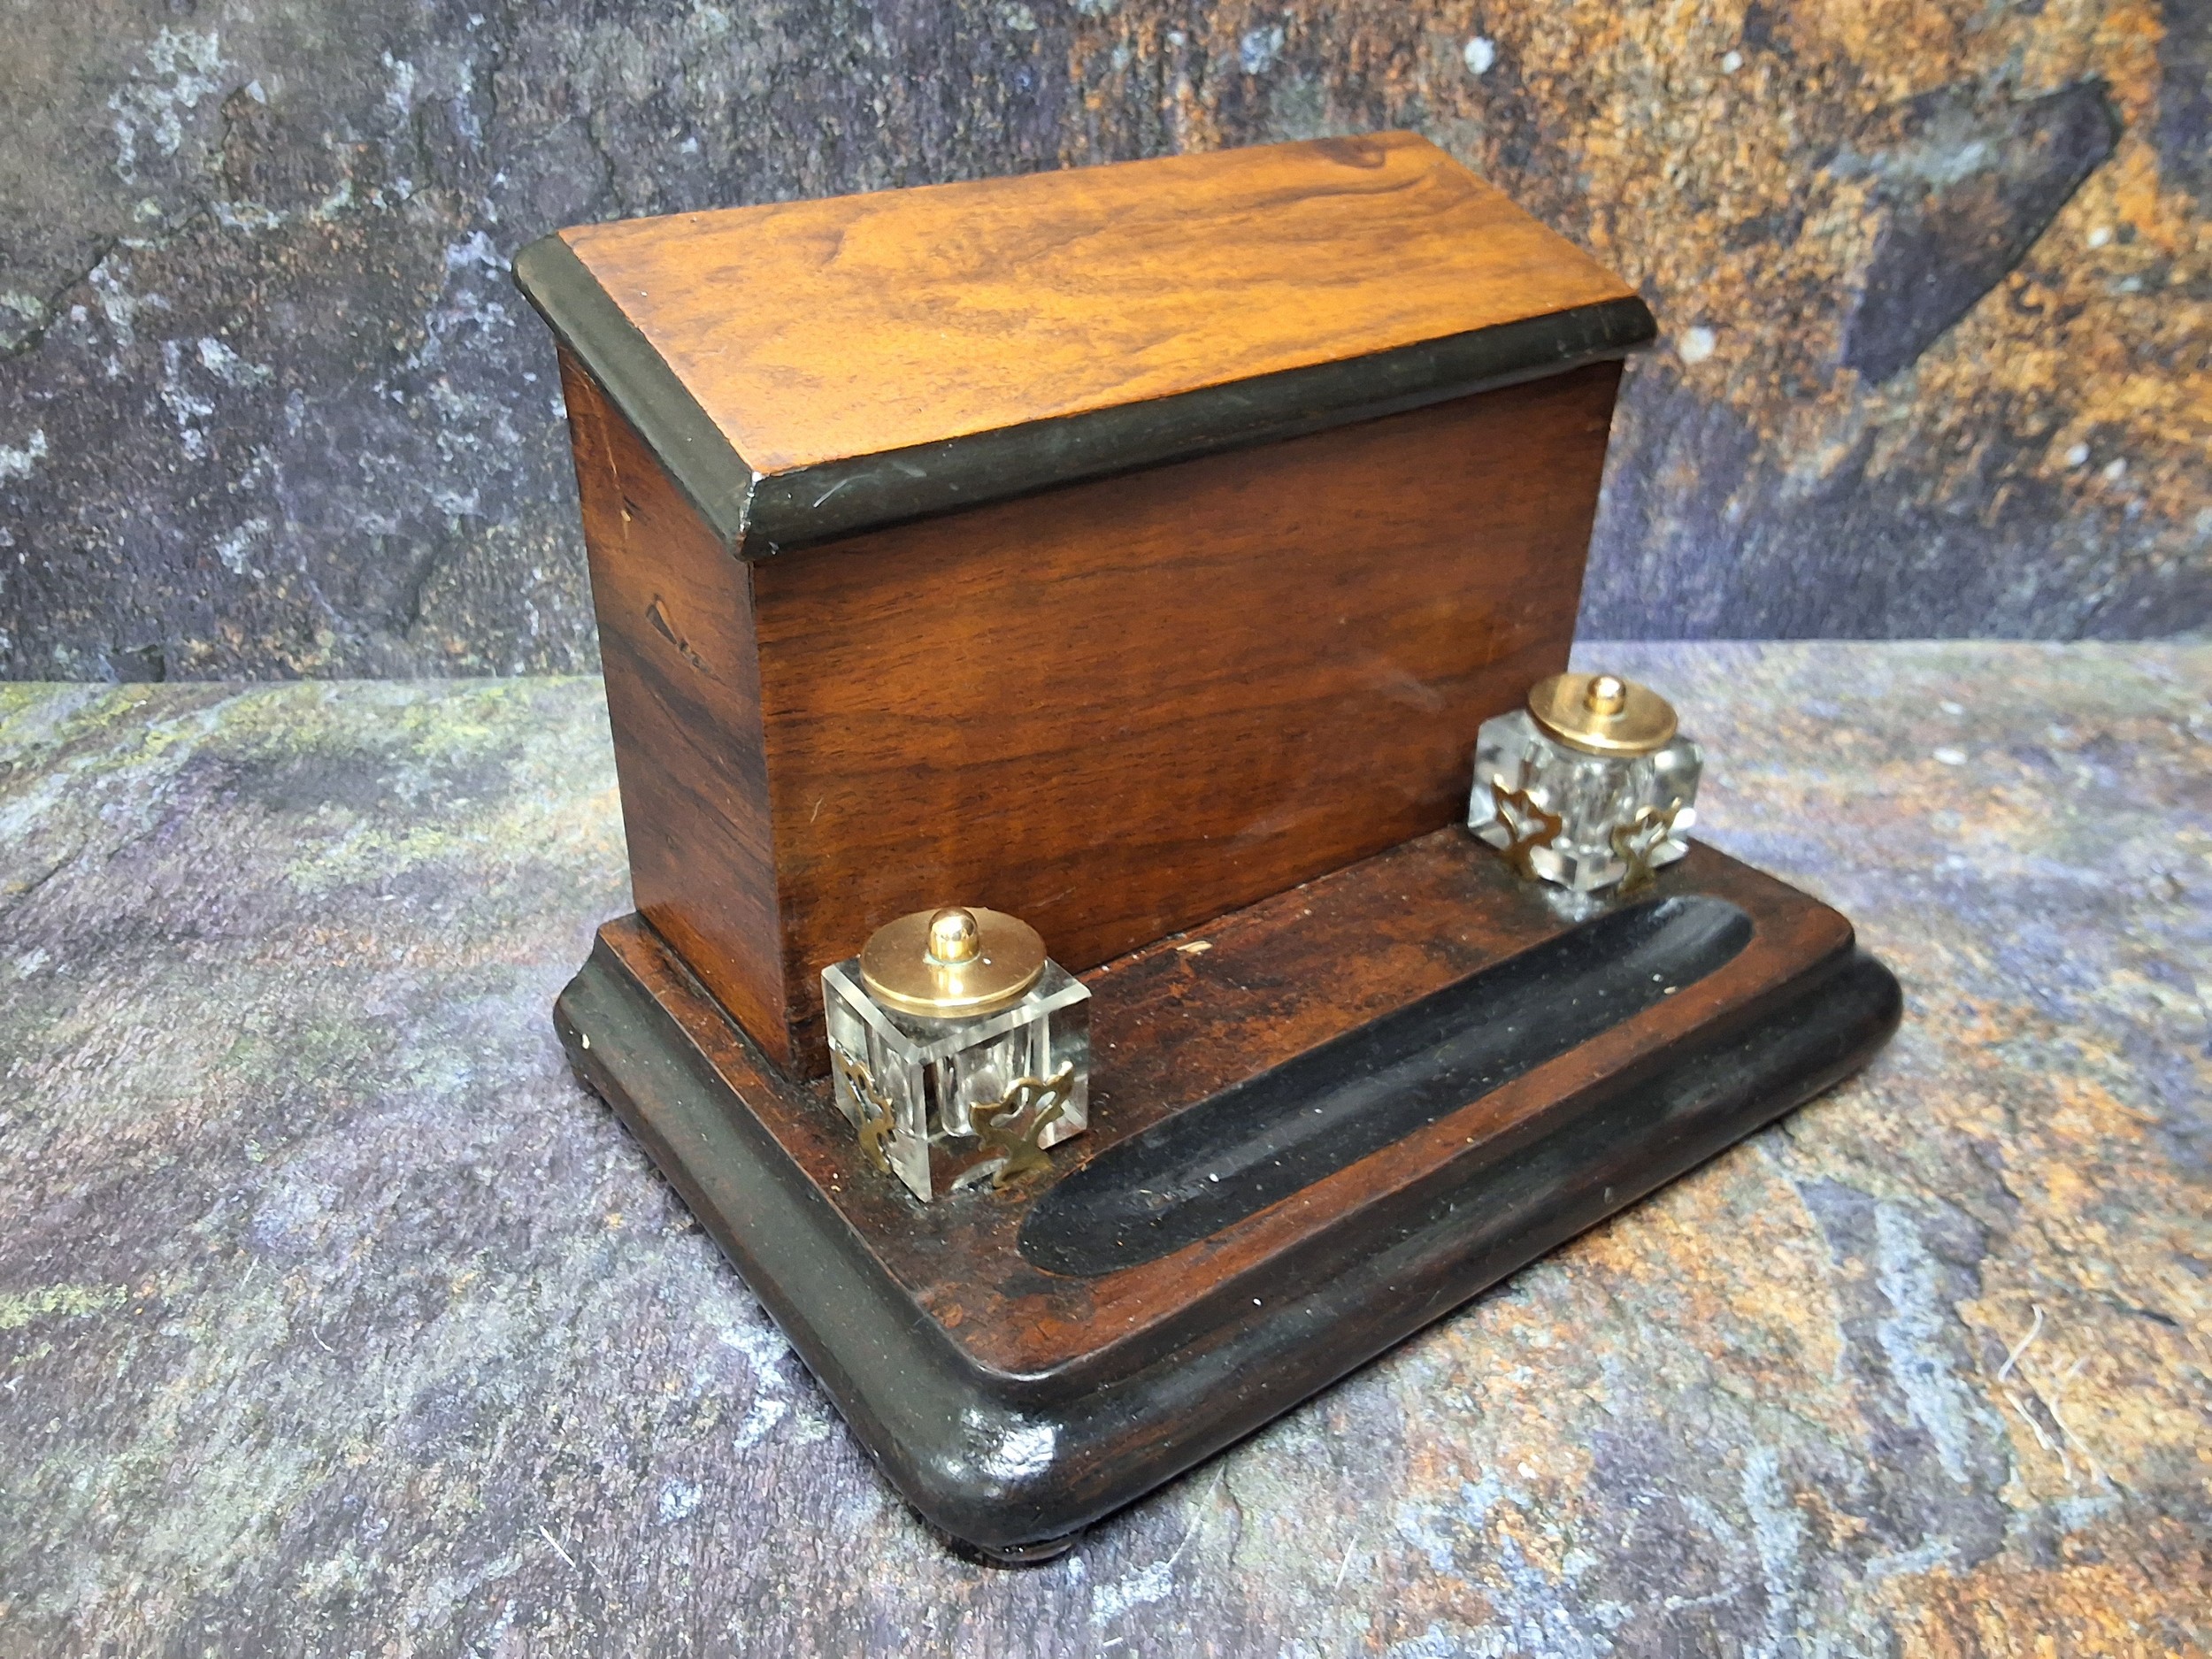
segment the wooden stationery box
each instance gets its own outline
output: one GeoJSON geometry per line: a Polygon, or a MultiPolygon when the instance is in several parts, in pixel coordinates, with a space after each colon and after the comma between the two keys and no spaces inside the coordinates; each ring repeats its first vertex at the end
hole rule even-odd
{"type": "Polygon", "coordinates": [[[1452,822],[1463,814],[1476,728],[1566,662],[1622,356],[1653,335],[1649,311],[1620,280],[1420,138],[1389,134],[571,229],[524,250],[517,278],[558,335],[638,910],[772,1058],[801,1077],[824,1069],[818,973],[894,916],[954,901],[1019,914],[1076,972],[1452,822]]]}

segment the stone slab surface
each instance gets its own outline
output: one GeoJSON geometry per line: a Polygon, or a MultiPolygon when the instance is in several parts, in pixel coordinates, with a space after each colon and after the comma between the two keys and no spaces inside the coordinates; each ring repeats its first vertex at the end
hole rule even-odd
{"type": "Polygon", "coordinates": [[[557,1053],[547,1008],[598,922],[627,901],[603,704],[592,680],[0,687],[0,1655],[1026,1655],[2165,1654],[2203,1649],[2212,1598],[2212,1071],[2203,981],[2212,971],[2212,647],[1953,646],[1627,647],[1596,654],[1673,694],[1711,753],[1701,826],[1715,842],[1832,899],[1903,979],[1908,1024],[1870,1071],[1517,1277],[1033,1571],[995,1571],[951,1555],[889,1494],[748,1294],[557,1053]]]}

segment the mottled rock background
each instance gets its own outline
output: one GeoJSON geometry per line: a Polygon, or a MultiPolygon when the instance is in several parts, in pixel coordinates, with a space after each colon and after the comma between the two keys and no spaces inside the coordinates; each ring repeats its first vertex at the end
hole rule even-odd
{"type": "Polygon", "coordinates": [[[0,674],[92,679],[588,669],[595,653],[548,342],[503,276],[517,245],[567,223],[1398,125],[1425,131],[1630,276],[1660,312],[1665,342],[1632,371],[1595,552],[1584,627],[1597,636],[2004,634],[2115,636],[2202,628],[2211,618],[2212,251],[2206,228],[2212,11],[2199,0],[1834,0],[1683,7],[1635,0],[1293,0],[1290,5],[1093,0],[678,4],[663,0],[9,0],[0,11],[0,674]]]}

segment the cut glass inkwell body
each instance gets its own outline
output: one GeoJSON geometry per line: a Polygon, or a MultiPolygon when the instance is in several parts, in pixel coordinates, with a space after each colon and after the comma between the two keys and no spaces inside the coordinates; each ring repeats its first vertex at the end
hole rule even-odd
{"type": "Polygon", "coordinates": [[[1647,882],[1655,870],[1685,856],[1703,757],[1698,744],[1679,732],[1673,707],[1650,688],[1610,674],[1563,673],[1548,677],[1531,689],[1525,707],[1485,721],[1479,730],[1468,827],[1525,875],[1585,894],[1609,888],[1630,894],[1647,882]]]}
{"type": "Polygon", "coordinates": [[[956,906],[910,914],[876,931],[859,955],[824,970],[823,986],[834,1094],[872,1164],[893,1173],[922,1201],[987,1181],[996,1188],[1046,1165],[1045,1150],[1087,1127],[1089,990],[1047,956],[1040,935],[1017,918],[995,910],[956,906]]]}

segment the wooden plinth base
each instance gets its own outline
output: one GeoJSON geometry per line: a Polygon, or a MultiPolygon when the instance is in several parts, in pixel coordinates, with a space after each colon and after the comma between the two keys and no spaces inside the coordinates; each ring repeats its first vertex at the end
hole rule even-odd
{"type": "Polygon", "coordinates": [[[615,1108],[782,1328],[895,1486],[940,1530],[1002,1562],[1048,1558],[1089,1524],[1220,1449],[1537,1256],[1680,1174],[1861,1066],[1896,1027],[1901,993],[1839,914],[1773,879],[1701,846],[1638,896],[1579,915],[1455,829],[1414,841],[1094,972],[1092,1125],[1025,1184],[920,1204],[865,1160],[823,1083],[795,1082],[768,1062],[636,917],[609,924],[555,1014],[578,1074],[615,1108]]]}

